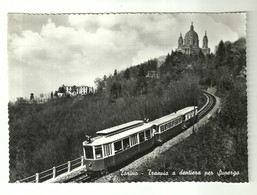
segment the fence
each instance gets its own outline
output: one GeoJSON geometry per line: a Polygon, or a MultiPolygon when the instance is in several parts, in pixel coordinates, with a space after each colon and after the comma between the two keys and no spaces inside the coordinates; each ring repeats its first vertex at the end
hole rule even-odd
{"type": "Polygon", "coordinates": [[[57,166],[42,172],[36,174],[31,176],[17,181],[19,183],[36,183],[43,182],[50,179],[55,178],[60,175],[64,173],[69,172],[72,170],[81,166],[84,166],[83,156],[63,164],[57,166]]]}

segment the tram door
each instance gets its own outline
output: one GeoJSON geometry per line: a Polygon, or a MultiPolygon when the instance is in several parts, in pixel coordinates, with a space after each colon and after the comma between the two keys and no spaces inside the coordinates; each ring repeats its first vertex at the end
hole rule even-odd
{"type": "Polygon", "coordinates": [[[159,129],[161,128],[157,125],[153,125],[152,131],[153,133],[154,139],[157,143],[161,142],[161,139],[159,131],[161,131],[159,129]]]}
{"type": "Polygon", "coordinates": [[[182,118],[182,129],[186,129],[187,127],[187,123],[185,115],[183,115],[182,118]]]}

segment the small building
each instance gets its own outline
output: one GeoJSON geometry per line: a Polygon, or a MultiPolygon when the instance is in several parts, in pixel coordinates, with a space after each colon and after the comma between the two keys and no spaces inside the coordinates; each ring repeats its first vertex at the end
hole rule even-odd
{"type": "Polygon", "coordinates": [[[72,96],[75,96],[79,94],[81,95],[85,95],[90,93],[94,93],[94,91],[93,87],[85,86],[77,86],[73,85],[75,86],[64,86],[66,93],[72,96]]]}
{"type": "Polygon", "coordinates": [[[58,92],[58,94],[57,92],[58,97],[65,97],[65,94],[63,93],[58,92]]]}
{"type": "Polygon", "coordinates": [[[146,78],[159,78],[159,75],[157,71],[148,71],[146,75],[146,78]]]}

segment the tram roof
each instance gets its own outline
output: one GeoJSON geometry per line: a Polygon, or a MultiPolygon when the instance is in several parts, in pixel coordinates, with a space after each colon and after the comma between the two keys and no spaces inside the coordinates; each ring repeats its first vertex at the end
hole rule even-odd
{"type": "Polygon", "coordinates": [[[185,114],[189,112],[194,110],[194,108],[198,108],[197,109],[199,108],[196,106],[191,106],[184,108],[176,112],[180,114],[185,114]]]}
{"type": "Polygon", "coordinates": [[[96,134],[109,134],[114,132],[120,130],[136,125],[142,123],[143,125],[143,121],[141,120],[136,120],[134,121],[133,121],[123,124],[109,128],[102,130],[96,132],[96,134]]]}
{"type": "MultiPolygon", "coordinates": [[[[177,111],[170,114],[154,120],[148,123],[156,124],[159,124],[164,123],[168,121],[176,118],[193,110],[194,108],[194,106],[189,106],[191,107],[187,107],[177,111]]],[[[197,108],[196,105],[195,108],[197,108]]]]}
{"type": "Polygon", "coordinates": [[[171,113],[171,114],[164,116],[160,118],[154,120],[148,123],[157,124],[164,123],[170,120],[179,117],[177,116],[181,116],[176,113],[171,113]]]}
{"type": "MultiPolygon", "coordinates": [[[[195,108],[199,108],[196,106],[191,106],[184,108],[175,112],[150,122],[134,128],[109,136],[99,136],[99,138],[94,140],[91,143],[83,142],[83,145],[93,146],[94,145],[101,145],[114,142],[127,137],[133,134],[140,132],[149,128],[152,127],[153,124],[156,124],[163,123],[169,120],[174,119],[193,110],[195,108]]],[[[103,130],[97,132],[97,133],[102,132],[100,133],[104,132],[107,134],[112,132],[117,131],[120,129],[135,125],[140,123],[144,121],[139,120],[135,120],[127,123],[110,128],[103,130]]]]}
{"type": "Polygon", "coordinates": [[[100,138],[95,140],[91,143],[83,142],[83,145],[93,146],[94,145],[101,145],[109,143],[115,142],[122,139],[127,137],[136,133],[138,133],[151,127],[152,127],[152,124],[148,123],[147,123],[143,125],[120,133],[110,136],[107,137],[103,136],[100,138]]]}

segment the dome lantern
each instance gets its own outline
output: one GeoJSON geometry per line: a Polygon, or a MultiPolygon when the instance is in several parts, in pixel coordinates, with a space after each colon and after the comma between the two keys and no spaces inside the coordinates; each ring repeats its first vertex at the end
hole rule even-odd
{"type": "Polygon", "coordinates": [[[193,22],[191,22],[190,30],[194,30],[193,22]]]}

